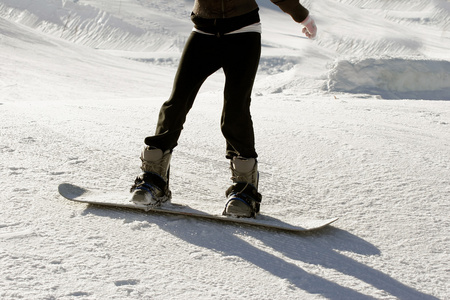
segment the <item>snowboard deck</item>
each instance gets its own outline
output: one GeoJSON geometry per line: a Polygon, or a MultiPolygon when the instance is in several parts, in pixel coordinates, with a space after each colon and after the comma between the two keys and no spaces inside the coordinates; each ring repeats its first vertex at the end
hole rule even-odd
{"type": "Polygon", "coordinates": [[[87,189],[68,183],[63,183],[58,186],[58,190],[61,196],[71,201],[98,206],[121,208],[141,211],[153,214],[159,214],[185,216],[186,217],[213,221],[238,225],[245,225],[291,232],[306,232],[322,228],[336,221],[339,218],[321,219],[297,219],[295,223],[287,223],[279,219],[262,214],[258,214],[255,218],[238,218],[227,216],[212,214],[202,211],[194,209],[186,205],[176,203],[164,204],[159,207],[150,207],[146,205],[137,205],[129,201],[130,194],[127,195],[122,192],[118,192],[91,190],[87,189]]]}

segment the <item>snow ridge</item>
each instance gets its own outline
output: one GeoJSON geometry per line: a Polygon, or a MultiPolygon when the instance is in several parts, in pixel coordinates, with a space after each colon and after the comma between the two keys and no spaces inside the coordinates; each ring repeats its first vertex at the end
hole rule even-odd
{"type": "Polygon", "coordinates": [[[36,29],[42,32],[56,36],[69,41],[94,48],[106,49],[142,51],[165,51],[173,49],[179,51],[184,43],[184,39],[157,23],[152,23],[145,29],[125,21],[107,12],[89,5],[81,5],[71,1],[49,0],[36,1],[32,0],[6,0],[0,3],[0,16],[36,29]]]}

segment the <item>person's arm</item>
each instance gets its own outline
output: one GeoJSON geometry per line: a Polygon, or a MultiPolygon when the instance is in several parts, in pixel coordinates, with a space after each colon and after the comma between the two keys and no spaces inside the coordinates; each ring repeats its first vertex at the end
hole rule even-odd
{"type": "Polygon", "coordinates": [[[314,21],[310,15],[308,10],[300,4],[299,0],[271,0],[271,2],[277,5],[284,12],[290,15],[293,19],[295,21],[305,26],[302,31],[308,38],[314,38],[317,32],[317,28],[314,21]]]}

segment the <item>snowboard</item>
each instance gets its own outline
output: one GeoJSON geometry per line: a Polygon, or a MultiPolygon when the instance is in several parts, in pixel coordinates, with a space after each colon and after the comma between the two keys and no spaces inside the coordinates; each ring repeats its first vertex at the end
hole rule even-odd
{"type": "Polygon", "coordinates": [[[185,216],[185,217],[239,225],[252,226],[266,229],[270,229],[289,232],[306,232],[322,228],[336,221],[339,218],[321,219],[298,218],[295,223],[288,223],[276,218],[262,214],[258,214],[255,218],[238,218],[216,214],[211,214],[204,211],[194,209],[187,205],[175,203],[170,203],[164,204],[159,207],[152,207],[145,205],[137,205],[128,200],[132,197],[129,193],[109,191],[92,190],[68,183],[63,183],[58,186],[58,190],[61,196],[71,201],[93,205],[101,207],[113,207],[141,211],[152,214],[185,216]]]}

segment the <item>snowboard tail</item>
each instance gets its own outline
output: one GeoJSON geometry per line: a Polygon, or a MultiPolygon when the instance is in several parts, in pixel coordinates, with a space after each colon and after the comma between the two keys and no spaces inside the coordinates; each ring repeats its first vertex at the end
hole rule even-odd
{"type": "Polygon", "coordinates": [[[105,207],[113,207],[141,211],[153,214],[172,215],[184,216],[186,217],[213,221],[238,225],[245,225],[291,232],[305,232],[320,229],[336,221],[339,218],[322,219],[324,220],[298,218],[295,223],[288,223],[276,218],[261,214],[258,215],[254,218],[237,218],[220,215],[212,214],[192,208],[186,205],[176,203],[164,204],[159,207],[151,207],[144,205],[139,205],[129,202],[130,195],[119,192],[103,191],[91,190],[68,183],[63,183],[58,186],[58,190],[61,196],[71,201],[105,207]]]}

